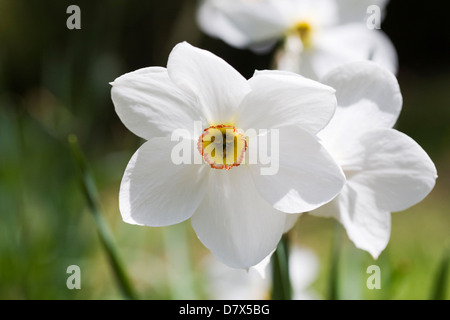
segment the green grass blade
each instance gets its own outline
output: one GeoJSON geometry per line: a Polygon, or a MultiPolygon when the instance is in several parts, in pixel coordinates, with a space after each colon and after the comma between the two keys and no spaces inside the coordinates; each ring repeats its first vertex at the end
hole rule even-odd
{"type": "Polygon", "coordinates": [[[272,300],[292,300],[292,288],[290,280],[289,265],[289,239],[287,235],[284,235],[278,245],[276,250],[273,254],[272,259],[272,300]]]}
{"type": "Polygon", "coordinates": [[[339,286],[338,282],[339,268],[339,259],[341,251],[341,227],[338,222],[334,222],[333,233],[333,240],[331,252],[330,267],[328,285],[328,300],[339,300],[339,286]]]}
{"type": "Polygon", "coordinates": [[[73,157],[78,168],[78,173],[84,195],[95,222],[100,240],[105,251],[119,286],[121,292],[126,299],[136,299],[136,296],[130,282],[123,264],[120,259],[116,246],[114,243],[112,234],[107,224],[104,219],[100,207],[100,203],[97,189],[93,177],[89,170],[87,162],[78,143],[78,138],[74,135],[70,135],[68,138],[73,157]]]}
{"type": "Polygon", "coordinates": [[[446,300],[446,293],[449,274],[450,264],[450,250],[447,248],[444,253],[444,255],[437,271],[433,288],[431,294],[431,300],[446,300]]]}

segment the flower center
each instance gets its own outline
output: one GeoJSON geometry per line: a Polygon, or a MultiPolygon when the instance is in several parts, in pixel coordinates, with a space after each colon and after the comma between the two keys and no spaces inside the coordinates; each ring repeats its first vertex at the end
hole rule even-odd
{"type": "Polygon", "coordinates": [[[302,42],[304,47],[309,49],[312,45],[312,26],[308,22],[302,21],[294,25],[292,31],[298,35],[302,42]]]}
{"type": "Polygon", "coordinates": [[[204,130],[203,134],[199,137],[197,147],[205,160],[213,169],[223,169],[227,170],[240,165],[244,158],[245,152],[247,148],[247,142],[245,137],[234,128],[236,127],[229,125],[218,125],[216,126],[212,126],[204,130]]]}

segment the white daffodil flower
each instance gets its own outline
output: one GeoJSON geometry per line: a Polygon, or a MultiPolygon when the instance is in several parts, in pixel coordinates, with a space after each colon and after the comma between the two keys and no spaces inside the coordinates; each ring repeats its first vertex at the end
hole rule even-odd
{"type": "MultiPolygon", "coordinates": [[[[214,257],[208,256],[204,263],[207,279],[206,286],[206,290],[211,299],[226,300],[256,300],[269,299],[272,280],[270,259],[272,259],[270,254],[261,264],[257,266],[264,270],[256,270],[256,267],[252,267],[247,271],[230,268],[219,262],[214,257]],[[260,273],[263,271],[264,276],[260,273]]],[[[314,252],[306,248],[295,245],[291,250],[289,258],[289,277],[291,281],[293,297],[294,300],[316,300],[321,298],[311,287],[317,277],[319,270],[319,260],[314,252]]]]}
{"type": "Polygon", "coordinates": [[[354,61],[367,60],[375,61],[395,73],[397,69],[397,56],[395,48],[384,32],[372,26],[369,13],[371,8],[378,8],[373,14],[379,14],[379,18],[373,20],[381,21],[386,0],[202,0],[198,10],[197,19],[200,27],[206,34],[220,39],[237,48],[247,48],[263,52],[272,47],[276,42],[281,41],[282,45],[275,55],[275,68],[295,72],[312,79],[319,79],[329,71],[342,64],[354,61]]]}
{"type": "Polygon", "coordinates": [[[349,237],[358,248],[368,251],[376,259],[387,245],[390,237],[391,223],[391,212],[402,211],[423,200],[434,187],[437,174],[435,166],[425,151],[411,138],[393,128],[402,107],[402,97],[398,83],[394,75],[387,70],[373,63],[365,61],[353,63],[339,67],[325,76],[323,83],[334,87],[337,91],[338,108],[331,122],[319,135],[323,143],[343,168],[347,181],[341,193],[330,203],[311,213],[316,215],[337,218],[345,228],[349,237]]]}
{"type": "Polygon", "coordinates": [[[130,131],[147,140],[132,157],[125,171],[120,188],[119,205],[122,218],[127,223],[150,226],[168,226],[189,219],[200,241],[217,257],[226,264],[235,268],[247,268],[257,264],[274,250],[287,226],[287,215],[310,211],[332,200],[341,190],[345,182],[342,170],[316,138],[316,134],[327,125],[335,111],[336,101],[334,89],[298,75],[267,71],[258,72],[248,81],[222,59],[209,52],[192,46],[185,42],[176,46],[169,56],[167,68],[157,67],[144,68],[121,76],[112,83],[112,98],[117,114],[130,131]],[[277,156],[278,166],[276,172],[263,174],[267,162],[259,161],[252,163],[245,159],[258,152],[277,156]],[[271,143],[258,148],[245,133],[250,131],[258,132],[257,139],[271,137],[271,143]],[[178,154],[180,145],[191,147],[182,149],[193,162],[174,160],[174,155],[178,154]],[[200,130],[196,130],[196,124],[200,124],[200,130]]]}

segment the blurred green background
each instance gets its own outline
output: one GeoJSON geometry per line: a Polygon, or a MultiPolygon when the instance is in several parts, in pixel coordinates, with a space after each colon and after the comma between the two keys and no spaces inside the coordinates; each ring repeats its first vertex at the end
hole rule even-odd
{"type": "MultiPolygon", "coordinates": [[[[146,66],[165,66],[169,52],[177,42],[185,41],[213,52],[222,57],[248,78],[255,69],[267,69],[272,54],[258,56],[249,51],[236,50],[201,33],[195,22],[195,1],[169,0],[66,1],[58,0],[0,0],[0,299],[122,299],[122,295],[98,236],[96,226],[79,183],[75,163],[68,144],[68,134],[75,134],[87,159],[98,189],[103,216],[110,228],[119,254],[140,299],[207,299],[208,280],[203,261],[209,253],[198,241],[188,221],[179,225],[165,228],[144,228],[123,223],[118,210],[118,194],[121,177],[129,159],[142,142],[122,125],[115,112],[110,97],[110,82],[121,74],[146,66]],[[81,30],[68,30],[66,8],[74,3],[81,8],[81,30]],[[78,265],[81,269],[81,290],[69,290],[66,285],[68,265],[78,265]]],[[[404,98],[404,106],[397,128],[415,139],[429,154],[437,166],[439,177],[435,189],[424,201],[403,213],[393,213],[391,241],[377,262],[352,245],[341,228],[338,271],[338,299],[430,299],[438,286],[446,290],[446,300],[450,297],[450,279],[441,276],[446,252],[450,251],[450,31],[445,8],[422,5],[423,1],[409,1],[408,5],[392,0],[382,29],[392,38],[400,57],[399,80],[404,98]],[[367,267],[374,264],[381,266],[382,290],[366,289],[367,267]]],[[[304,215],[295,227],[292,237],[294,242],[315,252],[320,262],[320,271],[311,288],[324,299],[328,292],[334,221],[304,215]]]]}

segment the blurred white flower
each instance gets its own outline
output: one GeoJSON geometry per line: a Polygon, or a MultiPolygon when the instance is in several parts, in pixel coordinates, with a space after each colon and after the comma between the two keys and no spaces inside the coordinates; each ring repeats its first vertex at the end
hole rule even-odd
{"type": "Polygon", "coordinates": [[[125,171],[120,188],[119,205],[122,218],[127,223],[150,226],[168,226],[189,219],[199,239],[220,260],[233,268],[247,268],[257,264],[275,248],[287,226],[286,215],[312,210],[328,202],[338,194],[345,182],[343,172],[326,150],[319,144],[316,135],[330,120],[336,108],[335,92],[332,88],[294,74],[286,74],[273,71],[258,72],[248,81],[223,60],[207,51],[196,48],[186,43],[181,43],[174,48],[169,57],[167,68],[155,67],[144,68],[121,76],[112,83],[112,98],[117,114],[130,131],[147,140],[132,157],[125,171]],[[209,145],[219,143],[212,138],[205,144],[205,136],[215,130],[226,136],[216,150],[223,150],[228,140],[239,141],[235,145],[239,154],[253,152],[251,141],[247,148],[245,132],[250,129],[278,130],[279,169],[276,175],[261,175],[262,163],[250,164],[241,162],[241,157],[221,157],[206,150],[209,145]],[[184,163],[175,164],[172,160],[173,150],[181,143],[188,144],[196,155],[206,160],[201,164],[184,163]],[[181,140],[173,141],[173,132],[183,133],[181,140]],[[203,127],[196,133],[195,123],[201,123],[203,127]]]}
{"type": "Polygon", "coordinates": [[[387,70],[371,62],[361,61],[339,67],[325,76],[323,82],[337,89],[338,108],[330,124],[319,135],[323,143],[334,156],[343,169],[347,179],[346,184],[341,193],[330,203],[312,212],[314,215],[333,217],[339,220],[345,228],[349,237],[357,247],[367,251],[375,258],[385,249],[390,238],[391,222],[391,212],[402,211],[424,199],[434,186],[437,175],[435,166],[425,151],[411,138],[393,128],[402,108],[402,97],[398,83],[394,75],[387,70]]]}
{"type": "Polygon", "coordinates": [[[362,60],[372,60],[382,65],[395,73],[397,69],[397,57],[396,50],[387,36],[380,30],[371,30],[365,20],[368,16],[368,7],[375,5],[379,6],[381,13],[387,1],[383,0],[203,0],[198,9],[197,20],[202,30],[209,35],[220,39],[237,48],[248,48],[258,51],[264,51],[270,48],[278,41],[282,44],[275,57],[275,68],[295,72],[313,79],[319,79],[327,72],[344,63],[362,60]]]}
{"type": "MultiPolygon", "coordinates": [[[[270,299],[270,293],[272,282],[271,266],[270,261],[271,255],[270,255],[258,266],[263,270],[257,270],[253,267],[248,270],[239,270],[230,268],[223,264],[213,257],[207,256],[204,267],[206,271],[206,292],[211,299],[224,300],[261,300],[270,299]],[[262,271],[265,276],[260,273],[262,271]]],[[[294,300],[316,300],[321,297],[310,287],[316,279],[319,271],[319,262],[317,257],[314,252],[308,249],[295,246],[291,249],[289,260],[289,274],[291,282],[294,300]]]]}

